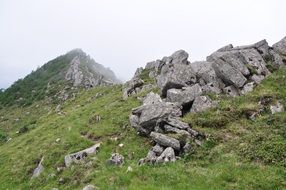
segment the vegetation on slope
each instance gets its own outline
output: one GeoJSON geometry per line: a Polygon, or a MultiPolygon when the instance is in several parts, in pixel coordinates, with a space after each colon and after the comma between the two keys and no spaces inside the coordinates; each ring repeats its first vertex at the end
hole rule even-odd
{"type": "Polygon", "coordinates": [[[285,107],[286,93],[286,70],[280,70],[270,76],[252,92],[244,96],[234,98],[224,97],[217,97],[220,102],[218,106],[206,112],[197,114],[187,114],[183,119],[192,124],[193,128],[205,133],[207,137],[201,147],[193,147],[193,152],[184,156],[177,162],[164,165],[150,165],[138,166],[137,163],[140,158],[144,157],[153,144],[146,138],[139,137],[129,125],[128,119],[131,109],[140,105],[136,97],[130,97],[126,102],[122,98],[121,86],[109,87],[99,87],[86,91],[82,91],[75,100],[66,102],[62,108],[62,114],[58,114],[53,111],[55,107],[47,105],[42,101],[36,102],[30,106],[21,108],[15,106],[0,110],[0,138],[12,139],[7,142],[3,139],[0,148],[0,189],[51,189],[55,187],[62,189],[81,189],[88,184],[93,184],[101,189],[283,189],[286,184],[285,160],[286,138],[286,112],[271,115],[267,107],[253,120],[249,119],[249,115],[259,109],[258,101],[266,99],[271,103],[279,100],[285,107]],[[62,171],[57,171],[57,167],[63,166],[65,154],[75,152],[86,148],[98,142],[102,142],[102,146],[97,154],[87,157],[86,162],[92,161],[92,165],[80,164],[73,164],[70,168],[66,168],[62,171]],[[125,156],[125,162],[123,166],[119,167],[107,165],[106,161],[114,151],[125,156]],[[31,175],[38,162],[44,156],[45,171],[39,177],[31,180],[31,175]],[[101,116],[100,122],[94,122],[94,116],[101,116]],[[27,129],[22,133],[17,132],[25,125],[27,129]],[[127,172],[128,165],[132,167],[133,172],[127,172]],[[62,177],[65,183],[58,183],[62,177]],[[120,143],[125,145],[119,148],[120,143]],[[59,137],[60,141],[56,141],[59,137]]]}

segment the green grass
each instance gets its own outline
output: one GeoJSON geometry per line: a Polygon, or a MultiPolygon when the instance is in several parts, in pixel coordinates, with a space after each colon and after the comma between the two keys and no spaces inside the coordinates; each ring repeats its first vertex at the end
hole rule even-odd
{"type": "MultiPolygon", "coordinates": [[[[44,101],[39,101],[27,107],[20,107],[14,106],[0,110],[0,139],[13,138],[8,142],[0,140],[0,189],[51,189],[55,187],[61,189],[81,189],[88,184],[93,184],[101,189],[160,189],[164,190],[173,189],[285,189],[286,183],[286,151],[286,116],[285,112],[271,115],[266,104],[264,111],[254,120],[248,119],[250,113],[259,109],[258,102],[265,97],[270,97],[271,102],[280,101],[285,107],[286,93],[286,70],[280,70],[271,75],[251,93],[237,98],[217,97],[220,102],[217,108],[198,114],[187,114],[183,119],[191,124],[193,128],[205,134],[206,138],[201,147],[193,146],[194,152],[183,156],[176,162],[163,165],[150,165],[138,166],[137,163],[140,158],[145,157],[152,144],[149,139],[138,136],[135,131],[129,125],[128,117],[132,108],[137,107],[141,104],[136,96],[130,97],[125,102],[122,98],[121,86],[107,87],[99,87],[86,91],[81,91],[74,100],[67,101],[62,107],[63,116],[55,113],[55,105],[49,105],[44,101]],[[97,154],[87,157],[86,162],[91,161],[93,165],[75,164],[59,173],[56,168],[64,165],[64,155],[90,147],[97,142],[102,142],[102,146],[97,154]],[[115,151],[125,156],[125,163],[119,167],[107,165],[106,161],[115,151]],[[39,178],[31,180],[31,175],[38,162],[43,156],[45,169],[39,178]],[[99,122],[93,122],[96,114],[102,118],[99,122]],[[28,129],[25,133],[15,133],[24,127],[28,129]],[[59,184],[60,177],[65,180],[65,184],[59,184]],[[127,172],[128,165],[132,167],[133,172],[127,172]],[[119,147],[119,143],[123,143],[124,147],[119,147]],[[59,142],[55,142],[57,138],[61,138],[59,142]]],[[[143,96],[146,92],[138,95],[143,96]]]]}

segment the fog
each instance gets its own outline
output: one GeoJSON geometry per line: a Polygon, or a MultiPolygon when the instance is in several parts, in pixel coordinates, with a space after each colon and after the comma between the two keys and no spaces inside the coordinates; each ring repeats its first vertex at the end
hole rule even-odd
{"type": "Polygon", "coordinates": [[[6,88],[16,80],[23,77],[50,60],[75,48],[80,48],[101,64],[112,69],[120,79],[127,80],[132,77],[137,67],[145,66],[147,62],[158,59],[170,54],[179,49],[185,49],[190,55],[189,61],[202,60],[213,51],[227,44],[239,45],[250,44],[263,39],[267,39],[268,43],[272,44],[283,38],[286,34],[286,10],[286,0],[243,0],[237,1],[231,0],[113,0],[0,0],[0,88],[6,88]]]}

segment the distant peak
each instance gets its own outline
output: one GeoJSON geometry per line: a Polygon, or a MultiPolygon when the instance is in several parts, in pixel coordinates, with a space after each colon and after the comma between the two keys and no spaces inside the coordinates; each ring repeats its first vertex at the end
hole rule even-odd
{"type": "Polygon", "coordinates": [[[77,48],[75,49],[74,49],[68,52],[67,54],[81,55],[86,55],[86,54],[82,49],[78,48],[77,48]]]}

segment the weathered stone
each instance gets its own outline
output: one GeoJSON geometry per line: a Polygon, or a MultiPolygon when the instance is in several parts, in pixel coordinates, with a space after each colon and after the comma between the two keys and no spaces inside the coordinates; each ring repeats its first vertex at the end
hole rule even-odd
{"type": "Polygon", "coordinates": [[[124,162],[124,157],[121,155],[117,153],[113,153],[115,154],[112,154],[111,158],[107,161],[108,164],[117,165],[122,165],[124,162]]]}
{"type": "Polygon", "coordinates": [[[85,186],[82,190],[96,190],[96,187],[93,185],[89,185],[85,186]]]}
{"type": "Polygon", "coordinates": [[[132,127],[136,129],[138,129],[139,125],[139,117],[135,115],[132,115],[132,113],[129,117],[129,119],[131,126],[132,127]]]}
{"type": "Polygon", "coordinates": [[[150,150],[147,155],[145,159],[145,162],[154,163],[156,162],[157,156],[155,152],[151,150],[150,150]]]}
{"type": "Polygon", "coordinates": [[[249,82],[251,83],[248,83],[244,85],[242,91],[241,89],[241,94],[243,94],[243,95],[249,92],[253,91],[254,87],[254,82],[249,82]]]}
{"type": "Polygon", "coordinates": [[[166,125],[164,126],[165,132],[169,133],[168,132],[181,134],[184,135],[190,136],[190,133],[185,130],[183,130],[173,127],[169,125],[166,125]]]}
{"type": "Polygon", "coordinates": [[[157,143],[154,147],[153,146],[151,150],[155,153],[155,154],[159,156],[160,154],[161,156],[161,154],[164,150],[165,149],[158,144],[157,143]]]}
{"type": "Polygon", "coordinates": [[[96,144],[91,147],[81,151],[71,154],[66,155],[65,158],[65,163],[66,167],[69,167],[73,162],[75,163],[79,163],[86,157],[91,154],[96,153],[99,148],[101,144],[102,143],[98,143],[96,144]]]}
{"type": "Polygon", "coordinates": [[[251,80],[255,82],[256,84],[260,84],[261,82],[265,77],[263,75],[259,75],[253,74],[255,75],[251,76],[251,80]]]}
{"type": "Polygon", "coordinates": [[[257,74],[266,76],[266,75],[270,74],[269,70],[266,68],[266,64],[263,58],[256,49],[243,49],[245,50],[240,50],[240,52],[244,57],[244,58],[249,65],[255,70],[257,74]]]}
{"type": "Polygon", "coordinates": [[[280,54],[286,56],[286,36],[278,42],[273,45],[273,47],[274,51],[275,51],[280,54]]]}
{"type": "Polygon", "coordinates": [[[201,112],[207,110],[207,109],[212,107],[213,103],[212,105],[212,100],[207,96],[199,96],[198,98],[197,96],[193,103],[192,107],[190,111],[193,112],[201,112]]]}
{"type": "Polygon", "coordinates": [[[128,97],[129,96],[137,89],[135,88],[142,87],[144,83],[145,82],[141,79],[136,77],[134,78],[129,81],[125,83],[123,90],[123,99],[125,99],[125,101],[128,97]]]}
{"type": "Polygon", "coordinates": [[[153,130],[156,125],[158,120],[161,118],[166,118],[170,116],[181,116],[182,112],[181,112],[180,108],[175,105],[169,104],[168,104],[164,102],[158,104],[144,105],[140,107],[135,109],[132,111],[133,115],[137,115],[140,116],[139,119],[139,125],[140,127],[138,131],[142,134],[147,135],[153,130]]]}
{"type": "Polygon", "coordinates": [[[271,113],[273,114],[277,113],[285,111],[284,110],[284,108],[282,104],[278,102],[274,105],[271,105],[270,108],[271,113]]]}
{"type": "Polygon", "coordinates": [[[281,67],[286,66],[286,60],[285,58],[283,62],[283,58],[277,53],[273,50],[269,50],[269,54],[272,56],[272,60],[271,60],[275,66],[281,67]]]}
{"type": "Polygon", "coordinates": [[[202,90],[200,85],[199,84],[195,84],[195,85],[181,89],[169,89],[167,92],[167,96],[166,101],[171,102],[177,102],[181,105],[188,104],[193,101],[196,97],[202,94],[202,90]]]}
{"type": "Polygon", "coordinates": [[[217,52],[223,52],[232,50],[233,46],[232,44],[229,44],[217,50],[217,52]]]}
{"type": "Polygon", "coordinates": [[[150,136],[154,141],[162,146],[169,147],[171,147],[175,149],[176,150],[180,150],[180,143],[177,139],[167,136],[166,135],[154,132],[151,132],[150,136]]]}
{"type": "MultiPolygon", "coordinates": [[[[213,67],[213,62],[203,61],[197,61],[190,64],[190,65],[193,70],[200,79],[201,79],[206,83],[204,84],[211,83],[212,83],[214,87],[221,88],[223,88],[224,87],[222,81],[217,75],[213,67]]],[[[202,85],[204,85],[203,83],[202,85]]]]}
{"type": "Polygon", "coordinates": [[[172,59],[172,63],[175,64],[188,64],[188,58],[189,56],[187,52],[183,50],[179,50],[175,52],[171,55],[172,59]]]}
{"type": "Polygon", "coordinates": [[[37,167],[34,169],[32,177],[33,178],[37,177],[43,172],[44,168],[42,164],[42,163],[44,159],[44,158],[43,156],[37,167]]]}
{"type": "Polygon", "coordinates": [[[235,89],[235,87],[231,85],[232,86],[229,86],[225,88],[224,89],[224,93],[225,93],[231,96],[236,97],[234,96],[239,96],[239,91],[238,91],[236,87],[235,89]]]}
{"type": "Polygon", "coordinates": [[[235,86],[238,87],[242,87],[245,83],[247,80],[239,70],[233,67],[229,64],[219,59],[213,63],[214,70],[215,68],[216,73],[226,84],[230,84],[235,86]]]}
{"type": "Polygon", "coordinates": [[[157,77],[157,85],[161,90],[163,98],[164,96],[165,98],[168,89],[175,88],[180,88],[194,84],[196,81],[196,76],[192,69],[190,65],[178,64],[167,64],[162,67],[161,72],[157,77]]]}
{"type": "Polygon", "coordinates": [[[202,88],[202,92],[206,93],[210,93],[211,92],[212,93],[219,94],[223,91],[221,89],[217,87],[212,83],[209,83],[201,87],[202,88]]]}
{"type": "Polygon", "coordinates": [[[216,52],[211,55],[212,59],[215,61],[219,59],[220,59],[226,62],[232,66],[233,67],[240,71],[244,76],[248,76],[250,73],[250,72],[245,64],[246,64],[246,60],[245,62],[243,55],[238,51],[227,51],[225,52],[216,52]]]}
{"type": "Polygon", "coordinates": [[[143,105],[149,105],[162,103],[162,100],[160,96],[159,95],[152,92],[151,92],[149,93],[148,93],[146,97],[143,101],[143,105]]]}
{"type": "Polygon", "coordinates": [[[172,147],[167,147],[161,155],[157,158],[156,163],[171,162],[169,161],[173,162],[176,161],[176,158],[174,150],[172,147]]]}
{"type": "Polygon", "coordinates": [[[190,152],[192,148],[191,144],[190,143],[186,143],[184,147],[183,148],[184,153],[190,152]]]}
{"type": "Polygon", "coordinates": [[[179,129],[186,130],[189,128],[190,128],[188,124],[184,122],[180,121],[180,119],[175,117],[170,117],[165,120],[164,121],[165,123],[169,125],[179,129]]]}

